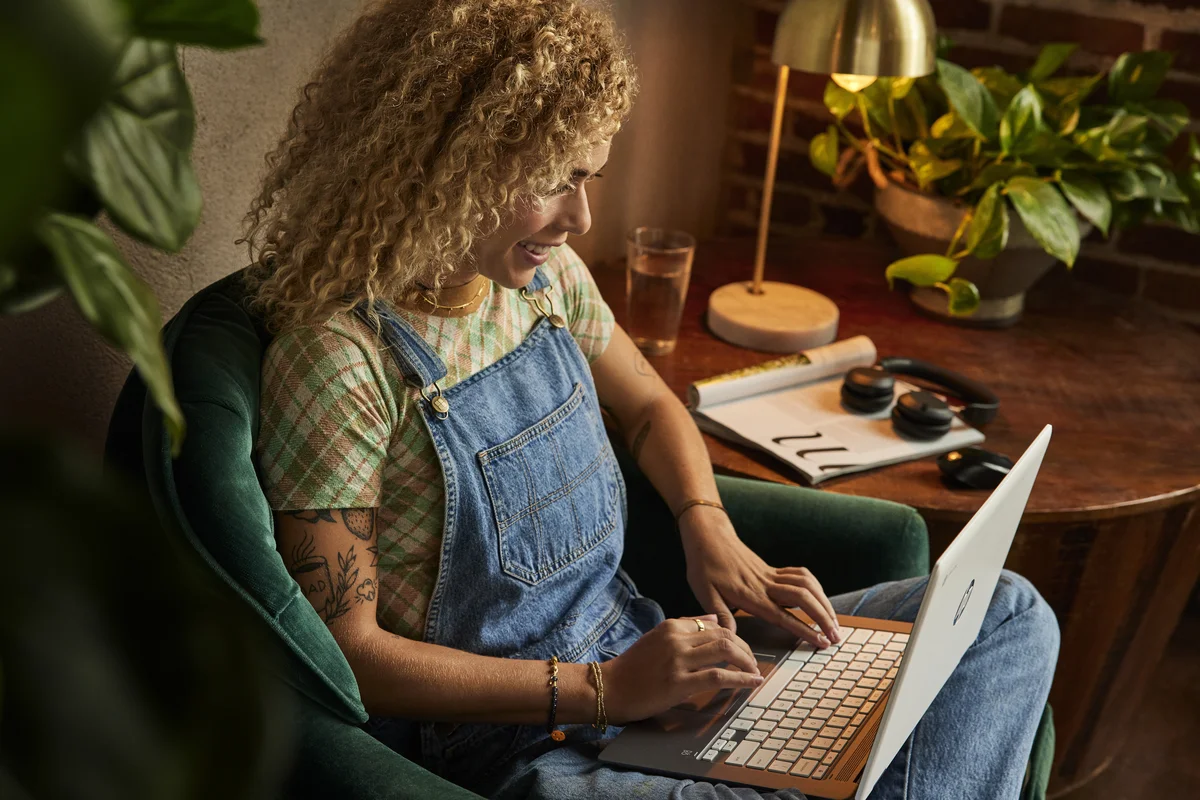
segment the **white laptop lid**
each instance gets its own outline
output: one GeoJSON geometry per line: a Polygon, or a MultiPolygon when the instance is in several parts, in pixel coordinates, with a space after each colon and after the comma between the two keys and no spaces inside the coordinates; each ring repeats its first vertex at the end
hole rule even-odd
{"type": "Polygon", "coordinates": [[[875,740],[856,793],[858,800],[865,799],[913,730],[980,631],[983,620],[1053,431],[1049,424],[936,562],[875,740]]]}

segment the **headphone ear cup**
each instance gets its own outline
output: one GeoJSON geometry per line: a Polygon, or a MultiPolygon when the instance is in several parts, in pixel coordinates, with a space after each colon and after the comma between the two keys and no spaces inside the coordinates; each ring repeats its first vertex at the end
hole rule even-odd
{"type": "Polygon", "coordinates": [[[939,438],[949,431],[954,418],[954,413],[947,404],[931,392],[923,391],[905,393],[898,400],[892,411],[892,419],[894,427],[898,432],[911,438],[928,441],[939,438]]]}
{"type": "Polygon", "coordinates": [[[889,372],[877,367],[853,368],[845,376],[840,393],[842,403],[850,410],[862,413],[871,413],[885,410],[893,399],[894,394],[895,378],[889,372]]]}

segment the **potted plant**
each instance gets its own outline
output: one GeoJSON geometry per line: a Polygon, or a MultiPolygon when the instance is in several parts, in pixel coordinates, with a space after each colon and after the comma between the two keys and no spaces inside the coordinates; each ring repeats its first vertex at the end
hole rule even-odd
{"type": "Polygon", "coordinates": [[[1177,101],[1155,97],[1173,58],[1168,52],[1151,51],[1121,55],[1106,75],[1066,76],[1056,74],[1076,47],[1072,44],[1047,44],[1030,70],[1014,75],[998,67],[967,69],[939,58],[935,74],[920,78],[879,78],[856,92],[830,81],[823,97],[836,122],[811,141],[812,164],[844,188],[866,168],[876,185],[875,205],[907,257],[890,264],[886,274],[889,283],[899,278],[913,284],[913,301],[929,312],[979,325],[1000,326],[1014,323],[1021,315],[1025,292],[1058,260],[1072,267],[1083,239],[1094,227],[1107,236],[1113,229],[1150,220],[1168,220],[1190,231],[1200,231],[1200,147],[1192,136],[1188,163],[1177,169],[1165,153],[1189,122],[1188,109],[1177,101]]]}

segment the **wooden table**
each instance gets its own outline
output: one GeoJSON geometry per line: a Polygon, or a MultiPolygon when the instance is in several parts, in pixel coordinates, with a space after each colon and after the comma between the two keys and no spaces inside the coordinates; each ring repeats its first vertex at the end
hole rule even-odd
{"type": "MultiPolygon", "coordinates": [[[[1014,328],[999,331],[958,328],[917,314],[902,291],[888,292],[882,271],[892,254],[876,245],[844,241],[779,241],[769,247],[767,278],[795,282],[826,294],[841,307],[839,339],[862,333],[873,339],[881,355],[905,355],[929,360],[988,383],[1002,398],[999,418],[986,428],[988,447],[1017,458],[1046,422],[1055,425],[1055,434],[1006,565],[1032,580],[1058,615],[1063,645],[1051,698],[1059,737],[1051,791],[1058,795],[1101,774],[1121,747],[1125,730],[1200,573],[1200,335],[1149,310],[1055,274],[1031,292],[1025,318],[1014,328]]],[[[707,297],[714,288],[751,275],[752,242],[707,242],[698,249],[678,346],[674,354],[650,360],[681,399],[691,381],[775,357],[734,347],[714,338],[703,324],[707,297]]],[[[985,493],[947,488],[931,458],[825,482],[821,487],[837,493],[884,498],[915,506],[928,523],[935,558],[982,503],[985,493]]],[[[769,456],[705,436],[718,471],[794,484],[800,476],[769,456]]],[[[599,269],[595,277],[620,322],[624,316],[624,272],[619,269],[599,269]]]]}

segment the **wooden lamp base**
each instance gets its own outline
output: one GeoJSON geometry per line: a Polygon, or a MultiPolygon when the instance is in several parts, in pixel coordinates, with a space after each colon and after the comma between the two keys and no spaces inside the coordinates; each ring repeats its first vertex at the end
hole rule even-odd
{"type": "Polygon", "coordinates": [[[752,281],[724,285],[710,295],[707,316],[708,326],[715,335],[733,344],[751,349],[779,353],[793,353],[828,344],[836,339],[839,315],[837,306],[828,298],[816,292],[794,285],[772,281],[762,282],[760,294],[752,293],[752,281]]]}

